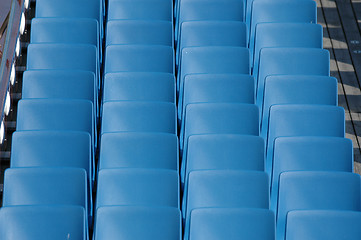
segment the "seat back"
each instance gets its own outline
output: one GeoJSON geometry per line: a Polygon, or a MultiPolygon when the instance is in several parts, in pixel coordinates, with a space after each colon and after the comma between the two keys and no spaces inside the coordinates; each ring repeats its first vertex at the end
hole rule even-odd
{"type": "Polygon", "coordinates": [[[121,101],[115,102],[107,102],[103,104],[103,112],[101,133],[114,132],[162,132],[176,134],[176,111],[174,103],[160,102],[143,102],[121,101]]]}
{"type": "Polygon", "coordinates": [[[263,209],[239,208],[204,208],[202,209],[196,209],[191,212],[190,232],[189,237],[190,240],[211,240],[222,239],[233,240],[242,239],[265,240],[275,240],[275,217],[273,212],[269,210],[263,209]]]}
{"type": "Polygon", "coordinates": [[[174,62],[173,49],[171,46],[167,46],[135,45],[110,45],[106,47],[105,66],[105,73],[116,72],[160,72],[173,73],[174,71],[173,60],[174,62]]]}
{"type": "Polygon", "coordinates": [[[344,137],[345,133],[345,116],[344,109],[341,107],[324,105],[293,105],[275,105],[270,108],[270,116],[267,140],[267,148],[266,171],[271,174],[273,161],[272,159],[274,151],[274,142],[277,137],[299,136],[321,136],[344,137]]]}
{"type": "Polygon", "coordinates": [[[354,173],[340,172],[317,172],[297,171],[295,172],[285,172],[280,175],[279,194],[277,216],[277,235],[284,239],[288,212],[289,213],[294,210],[343,210],[360,211],[360,175],[354,173]]]}
{"type": "Polygon", "coordinates": [[[155,133],[137,133],[106,133],[102,135],[99,165],[99,169],[114,168],[154,168],[178,170],[178,139],[175,134],[155,133]]]}
{"type": "Polygon", "coordinates": [[[96,216],[97,216],[96,222],[95,237],[96,240],[115,240],[121,237],[132,239],[148,239],[171,240],[181,240],[182,233],[180,212],[179,209],[172,207],[162,207],[118,206],[111,206],[107,207],[102,207],[98,208],[96,216]]]}
{"type": "Polygon", "coordinates": [[[343,239],[356,240],[361,238],[360,223],[361,225],[361,213],[354,211],[329,211],[325,210],[321,211],[313,210],[309,211],[306,210],[302,211],[292,211],[287,216],[286,240],[298,240],[307,238],[310,239],[323,239],[334,240],[343,239]]]}
{"type": "Polygon", "coordinates": [[[126,205],[176,207],[174,208],[179,208],[179,180],[177,171],[160,169],[121,169],[103,169],[99,171],[98,178],[98,183],[96,209],[103,206],[126,205]]]}
{"type": "Polygon", "coordinates": [[[107,22],[106,42],[106,46],[113,44],[133,44],[156,45],[160,45],[173,46],[173,31],[172,22],[168,21],[158,21],[154,20],[150,21],[142,20],[112,20],[107,22]]]}
{"type": "Polygon", "coordinates": [[[82,240],[87,240],[88,238],[86,214],[83,207],[77,206],[64,205],[62,206],[25,206],[3,207],[0,210],[0,238],[4,240],[17,240],[15,239],[32,240],[64,239],[64,237],[69,237],[82,240]]]}
{"type": "Polygon", "coordinates": [[[85,169],[75,168],[64,168],[58,167],[56,168],[8,168],[5,172],[4,183],[3,206],[36,205],[77,205],[88,209],[88,203],[87,199],[88,195],[87,186],[87,178],[85,169]]]}
{"type": "Polygon", "coordinates": [[[156,72],[117,72],[115,73],[109,73],[105,75],[104,79],[103,102],[112,101],[155,101],[175,103],[176,90],[175,83],[175,78],[173,74],[156,72]]]}
{"type": "Polygon", "coordinates": [[[338,101],[337,88],[337,79],[333,77],[321,76],[299,75],[273,75],[265,78],[264,97],[261,110],[261,135],[266,138],[269,118],[269,113],[271,106],[279,104],[311,104],[330,105],[337,106],[338,101]]]}

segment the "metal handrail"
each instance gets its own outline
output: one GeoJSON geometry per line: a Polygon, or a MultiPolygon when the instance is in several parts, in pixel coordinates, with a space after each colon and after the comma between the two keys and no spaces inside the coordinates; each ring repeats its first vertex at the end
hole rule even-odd
{"type": "Polygon", "coordinates": [[[10,12],[11,11],[9,11],[0,28],[0,39],[1,39],[4,33],[7,28],[9,20],[10,12]]]}
{"type": "Polygon", "coordinates": [[[9,13],[6,19],[8,23],[6,25],[7,27],[4,26],[5,21],[4,22],[1,29],[5,33],[6,30],[6,35],[3,54],[1,59],[0,68],[0,124],[0,129],[3,127],[5,114],[4,113],[6,98],[9,87],[11,71],[14,63],[15,63],[15,52],[17,41],[19,37],[19,33],[21,20],[22,15],[24,11],[24,0],[13,0],[11,4],[11,8],[9,13]]]}

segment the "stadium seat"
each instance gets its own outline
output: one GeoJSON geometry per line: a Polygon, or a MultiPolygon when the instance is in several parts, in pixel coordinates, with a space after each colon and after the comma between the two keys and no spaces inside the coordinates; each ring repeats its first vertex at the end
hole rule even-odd
{"type": "Polygon", "coordinates": [[[116,72],[159,72],[174,73],[174,49],[170,46],[165,46],[139,45],[110,45],[106,47],[105,66],[105,73],[116,72]]]}
{"type": "Polygon", "coordinates": [[[183,159],[187,163],[185,165],[186,169],[181,175],[182,184],[187,183],[188,173],[195,170],[221,170],[225,169],[248,170],[264,171],[264,160],[265,156],[264,149],[265,144],[263,139],[257,136],[232,134],[201,134],[199,135],[191,135],[188,139],[188,147],[187,152],[184,152],[183,159]]]}
{"type": "Polygon", "coordinates": [[[191,213],[190,232],[189,240],[216,240],[220,239],[235,240],[241,239],[258,240],[275,240],[275,216],[272,211],[265,209],[237,208],[201,208],[199,209],[194,209],[191,213]]]}
{"type": "Polygon", "coordinates": [[[158,168],[176,170],[178,171],[178,139],[175,134],[159,133],[127,133],[104,133],[101,138],[101,142],[99,162],[99,169],[116,168],[158,168]]]}
{"type": "Polygon", "coordinates": [[[152,72],[118,72],[114,73],[107,73],[104,77],[103,102],[114,101],[154,101],[175,103],[176,94],[175,79],[174,75],[170,73],[152,72]]]}
{"type": "Polygon", "coordinates": [[[337,106],[338,100],[337,87],[337,79],[333,77],[304,75],[273,75],[265,78],[264,96],[261,112],[262,119],[261,120],[261,136],[266,137],[268,125],[270,107],[279,104],[311,104],[330,105],[337,106]]]}
{"type": "Polygon", "coordinates": [[[218,170],[210,170],[206,171],[193,171],[189,173],[188,191],[183,193],[186,200],[186,205],[182,207],[183,218],[185,218],[185,239],[188,239],[190,222],[192,222],[192,210],[200,208],[261,208],[268,209],[269,205],[269,198],[268,177],[265,172],[257,171],[218,170]]]}
{"type": "Polygon", "coordinates": [[[127,206],[131,205],[144,206],[158,206],[179,208],[179,179],[177,171],[160,169],[117,169],[103,169],[99,171],[98,178],[96,210],[97,209],[104,206],[111,206],[120,205],[127,206]]]}
{"type": "Polygon", "coordinates": [[[181,57],[179,56],[183,48],[187,47],[208,46],[230,46],[247,47],[247,28],[244,22],[236,21],[190,21],[188,22],[183,22],[180,28],[181,28],[182,34],[180,40],[176,43],[178,44],[176,54],[176,63],[178,64],[181,57]]]}
{"type": "Polygon", "coordinates": [[[179,118],[183,115],[186,106],[191,103],[223,102],[244,103],[255,104],[254,87],[254,78],[249,75],[243,74],[189,74],[184,77],[184,94],[182,108],[178,108],[178,114],[179,118]]]}
{"type": "Polygon", "coordinates": [[[249,28],[250,35],[250,43],[254,41],[256,25],[260,23],[280,22],[307,23],[317,23],[317,7],[316,2],[311,0],[301,1],[291,1],[287,0],[271,1],[268,0],[264,1],[260,0],[256,0],[251,2],[252,8],[251,10],[250,21],[246,20],[249,28]]]}
{"type": "Polygon", "coordinates": [[[108,8],[108,21],[113,20],[157,20],[168,21],[173,22],[173,14],[172,7],[173,3],[171,0],[161,1],[150,1],[148,0],[144,1],[140,1],[109,1],[108,8]]]}
{"type": "Polygon", "coordinates": [[[78,70],[29,70],[24,72],[23,77],[22,99],[50,98],[73,99],[79,99],[90,100],[93,104],[97,104],[97,96],[95,76],[93,72],[78,70]]]}
{"type": "Polygon", "coordinates": [[[98,208],[96,216],[95,240],[114,240],[121,239],[125,240],[142,239],[173,240],[181,240],[182,232],[180,210],[173,207],[164,207],[120,206],[109,206],[98,208]]]}
{"type": "Polygon", "coordinates": [[[173,31],[172,22],[168,21],[159,21],[151,20],[153,21],[139,20],[112,20],[107,22],[106,46],[113,44],[132,44],[155,45],[160,45],[173,46],[173,31]]]}
{"type": "Polygon", "coordinates": [[[268,133],[266,143],[267,154],[266,163],[266,171],[270,174],[272,171],[274,147],[274,142],[277,137],[300,136],[322,136],[345,137],[345,113],[342,107],[323,105],[275,105],[270,108],[270,116],[268,133]]]}
{"type": "Polygon", "coordinates": [[[281,240],[285,239],[286,224],[289,214],[294,210],[335,210],[356,211],[360,211],[360,175],[355,173],[341,172],[317,172],[298,171],[294,172],[285,172],[280,175],[279,192],[277,216],[277,239],[281,240]]]}
{"type": "Polygon", "coordinates": [[[329,76],[330,72],[330,56],[328,50],[312,48],[265,48],[260,51],[260,62],[258,71],[253,74],[256,80],[257,86],[257,97],[256,102],[259,107],[263,101],[264,86],[265,78],[271,75],[312,75],[329,76]]]}
{"type": "Polygon", "coordinates": [[[57,167],[55,168],[9,168],[5,171],[4,182],[3,206],[36,205],[76,205],[84,207],[90,214],[91,210],[89,208],[86,170],[79,168],[65,168],[57,167]]]}
{"type": "Polygon", "coordinates": [[[255,66],[256,71],[258,69],[259,53],[262,48],[277,47],[294,47],[317,48],[322,48],[323,44],[323,35],[322,26],[318,24],[306,23],[261,23],[256,25],[255,32],[255,41],[250,42],[250,50],[252,61],[252,66],[255,66]]]}
{"type": "Polygon", "coordinates": [[[310,210],[311,211],[304,210],[302,211],[292,211],[287,214],[286,240],[317,239],[338,240],[340,239],[357,240],[361,238],[361,231],[360,227],[361,221],[361,213],[356,211],[346,211],[310,210]]]}
{"type": "Polygon", "coordinates": [[[79,70],[90,71],[95,74],[97,79],[99,78],[99,74],[98,69],[99,66],[98,53],[96,46],[88,44],[54,44],[56,43],[48,44],[42,44],[29,44],[27,51],[27,70],[79,70]]]}
{"type": "Polygon", "coordinates": [[[178,69],[177,84],[177,89],[179,92],[178,107],[182,110],[184,79],[186,75],[193,74],[200,74],[204,73],[209,74],[249,74],[249,51],[247,48],[239,47],[226,47],[213,46],[209,47],[198,47],[182,48],[182,57],[180,61],[180,65],[178,69]]]}
{"type": "Polygon", "coordinates": [[[186,110],[180,136],[180,146],[183,150],[190,135],[203,134],[222,133],[231,134],[239,134],[254,135],[258,136],[259,132],[258,119],[258,109],[256,105],[252,104],[230,103],[196,103],[192,104],[187,104],[186,110]]]}
{"type": "Polygon", "coordinates": [[[177,16],[175,26],[175,39],[178,40],[178,37],[181,36],[180,28],[183,22],[190,21],[202,21],[206,20],[227,21],[238,21],[242,22],[244,18],[244,0],[234,0],[225,2],[221,0],[206,1],[178,0],[177,5],[177,16]]]}
{"type": "Polygon", "coordinates": [[[10,164],[12,168],[37,167],[66,167],[83,168],[87,173],[89,180],[91,184],[92,174],[91,138],[90,134],[86,132],[66,131],[17,131],[13,133],[12,140],[12,151],[10,164]]]}
{"type": "Polygon", "coordinates": [[[112,102],[107,102],[103,104],[102,127],[101,134],[109,132],[158,132],[171,133],[175,134],[177,130],[176,123],[176,113],[175,104],[166,102],[146,102],[124,101],[116,101],[112,102]]]}
{"type": "Polygon", "coordinates": [[[20,239],[25,240],[47,240],[51,239],[56,240],[71,239],[88,240],[88,229],[86,217],[86,214],[83,207],[79,206],[63,205],[56,206],[20,206],[4,207],[0,209],[0,238],[3,240],[16,240],[20,239]]]}
{"type": "Polygon", "coordinates": [[[352,142],[350,139],[338,137],[305,137],[279,137],[275,139],[274,144],[273,171],[271,175],[271,209],[275,211],[276,209],[278,191],[279,177],[282,172],[291,171],[336,171],[353,172],[353,147],[352,142]]]}
{"type": "Polygon", "coordinates": [[[63,18],[60,17],[56,18],[36,18],[32,19],[31,24],[31,36],[30,43],[68,43],[91,44],[99,48],[99,30],[98,21],[94,19],[86,18],[63,18]]]}

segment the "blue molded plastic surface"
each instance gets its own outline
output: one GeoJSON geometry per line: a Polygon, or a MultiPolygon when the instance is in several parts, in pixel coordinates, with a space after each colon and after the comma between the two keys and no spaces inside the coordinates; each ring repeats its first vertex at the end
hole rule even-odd
{"type": "Polygon", "coordinates": [[[241,239],[264,240],[275,240],[275,217],[273,212],[269,210],[263,209],[239,208],[204,208],[202,209],[196,209],[191,212],[190,231],[190,240],[216,240],[220,239],[235,240],[241,239]]]}
{"type": "Polygon", "coordinates": [[[262,119],[261,120],[261,136],[266,137],[268,128],[269,114],[270,107],[279,104],[316,104],[337,106],[338,101],[337,86],[337,79],[333,77],[309,75],[273,75],[265,78],[265,84],[264,97],[261,112],[262,119]]]}
{"type": "Polygon", "coordinates": [[[184,81],[184,91],[183,104],[178,103],[178,119],[181,120],[186,106],[190,103],[223,102],[245,103],[254,104],[255,102],[254,78],[252,76],[244,74],[190,74],[185,76],[184,81]]]}
{"type": "Polygon", "coordinates": [[[126,205],[157,206],[174,207],[179,208],[179,181],[178,172],[173,170],[155,169],[138,169],[134,168],[122,169],[103,169],[99,171],[97,195],[96,209],[103,206],[126,205]]]}
{"type": "Polygon", "coordinates": [[[306,210],[302,211],[292,211],[288,213],[287,217],[286,240],[300,240],[302,239],[315,240],[321,239],[334,240],[346,239],[349,240],[356,240],[361,239],[361,213],[354,211],[341,211],[313,210],[309,211],[306,210]]]}
{"type": "Polygon", "coordinates": [[[59,167],[55,168],[9,168],[5,171],[4,182],[3,206],[36,205],[78,205],[88,209],[88,192],[86,170],[79,168],[64,168],[59,167]]]}
{"type": "Polygon", "coordinates": [[[184,196],[187,200],[186,205],[182,207],[183,216],[186,220],[185,231],[185,239],[188,239],[189,231],[189,224],[191,220],[191,211],[198,208],[212,208],[216,207],[233,208],[261,208],[268,209],[269,205],[269,199],[268,176],[265,172],[257,171],[218,170],[208,170],[204,171],[193,171],[189,174],[188,191],[184,193],[184,196]]]}
{"type": "Polygon", "coordinates": [[[47,240],[51,239],[56,240],[71,239],[88,240],[88,229],[87,225],[86,214],[83,207],[67,205],[59,206],[22,206],[4,207],[0,209],[0,238],[3,240],[16,240],[20,239],[25,240],[47,240]]]}
{"type": "Polygon", "coordinates": [[[359,211],[361,210],[360,203],[360,175],[354,173],[342,172],[317,172],[297,171],[295,172],[285,172],[280,175],[279,194],[277,216],[277,239],[282,240],[284,239],[287,217],[287,213],[293,210],[344,210],[359,211]]]}
{"type": "Polygon", "coordinates": [[[102,126],[101,133],[114,132],[162,132],[175,134],[177,129],[176,124],[176,108],[174,103],[162,102],[147,102],[125,101],[113,101],[111,102],[107,102],[103,104],[102,126]]]}
{"type": "Polygon", "coordinates": [[[115,73],[107,73],[104,77],[103,102],[112,101],[121,101],[125,100],[136,101],[153,101],[170,102],[175,103],[176,94],[175,79],[174,75],[169,73],[153,72],[119,72],[115,73]]]}
{"type": "Polygon", "coordinates": [[[271,209],[275,211],[276,209],[278,191],[279,177],[282,172],[291,171],[336,171],[353,172],[353,149],[352,142],[350,139],[338,137],[305,137],[280,137],[275,139],[274,147],[273,170],[271,177],[271,209]]]}
{"type": "Polygon", "coordinates": [[[102,135],[99,162],[99,169],[114,168],[124,168],[128,167],[133,168],[158,168],[178,170],[178,139],[175,134],[159,133],[135,133],[106,133],[102,135]]]}
{"type": "Polygon", "coordinates": [[[106,42],[106,46],[113,44],[134,44],[157,45],[162,45],[173,46],[173,29],[172,22],[168,21],[158,21],[154,20],[150,21],[144,20],[112,20],[107,22],[106,42]]]}
{"type": "Polygon", "coordinates": [[[111,20],[160,20],[173,22],[173,4],[172,0],[160,1],[148,1],[150,0],[142,1],[112,1],[110,0],[108,6],[108,21],[111,20]]]}
{"type": "Polygon", "coordinates": [[[96,215],[97,216],[96,223],[97,221],[95,232],[95,240],[114,240],[121,239],[125,240],[142,239],[176,240],[181,240],[182,232],[180,210],[172,207],[158,207],[112,206],[98,208],[96,215]]]}
{"type": "Polygon", "coordinates": [[[255,77],[257,85],[257,97],[256,102],[259,107],[262,104],[264,95],[264,86],[265,78],[271,75],[312,75],[329,76],[330,72],[330,56],[328,50],[312,48],[263,48],[260,52],[260,63],[258,72],[252,73],[255,77]]]}
{"type": "Polygon", "coordinates": [[[323,44],[323,35],[322,26],[318,24],[306,23],[261,23],[256,25],[255,34],[255,41],[250,42],[250,49],[252,61],[252,66],[254,66],[254,71],[258,71],[259,53],[262,48],[273,47],[295,47],[318,48],[322,48],[323,44]]]}
{"type": "Polygon", "coordinates": [[[267,149],[266,170],[270,174],[272,170],[272,160],[274,148],[274,140],[279,137],[296,136],[322,136],[345,137],[345,112],[343,107],[323,105],[293,105],[275,105],[270,108],[270,117],[268,134],[266,144],[267,149]]]}
{"type": "Polygon", "coordinates": [[[106,47],[105,66],[105,73],[126,71],[129,72],[159,72],[174,73],[174,49],[170,46],[163,46],[155,45],[157,46],[147,45],[110,45],[106,47]]]}

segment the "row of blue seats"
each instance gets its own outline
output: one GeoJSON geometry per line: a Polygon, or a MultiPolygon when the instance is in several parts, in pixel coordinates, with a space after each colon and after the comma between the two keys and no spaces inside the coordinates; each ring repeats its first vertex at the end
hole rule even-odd
{"type": "Polygon", "coordinates": [[[182,214],[184,226],[184,239],[275,239],[275,216],[269,209],[269,184],[268,176],[264,171],[264,141],[259,135],[259,111],[255,103],[254,78],[250,75],[249,52],[247,48],[247,29],[243,17],[242,1],[212,1],[208,2],[179,0],[175,29],[177,38],[176,61],[178,65],[177,85],[178,97],[178,121],[181,127],[180,133],[181,171],[181,186],[183,190],[182,207],[182,214]]]}
{"type": "Polygon", "coordinates": [[[27,53],[27,69],[24,73],[22,98],[18,104],[17,126],[12,141],[11,167],[5,171],[3,205],[0,211],[0,238],[8,240],[13,239],[89,239],[89,228],[92,222],[92,192],[95,169],[94,159],[97,143],[98,89],[101,48],[102,16],[102,1],[66,0],[60,3],[52,0],[37,0],[36,5],[36,18],[32,19],[31,39],[27,53]]]}
{"type": "Polygon", "coordinates": [[[176,101],[173,48],[173,32],[172,15],[166,16],[172,12],[172,1],[120,1],[110,0],[108,7],[108,20],[106,24],[105,44],[104,83],[102,105],[102,115],[95,215],[94,239],[98,240],[127,239],[181,239],[182,233],[180,206],[180,193],[178,169],[179,164],[176,116],[176,101]]]}
{"type": "MultiPolygon", "coordinates": [[[[182,211],[185,222],[185,240],[204,235],[209,239],[220,239],[214,236],[232,239],[232,234],[238,232],[227,228],[234,219],[229,215],[216,223],[207,220],[212,216],[214,209],[207,210],[203,209],[209,207],[268,208],[269,189],[271,188],[271,208],[277,217],[277,239],[338,239],[344,234],[350,239],[359,239],[360,233],[356,227],[360,217],[359,212],[309,211],[291,211],[296,210],[344,210],[359,211],[359,176],[352,174],[352,142],[344,137],[344,110],[337,106],[337,80],[329,76],[329,53],[322,49],[322,27],[316,24],[316,4],[312,1],[300,1],[296,2],[282,1],[270,2],[261,0],[249,1],[245,18],[235,6],[241,6],[243,1],[218,1],[204,2],[192,0],[180,0],[176,12],[176,27],[178,75],[177,89],[179,93],[178,102],[178,119],[181,125],[180,146],[182,154],[181,179],[184,190],[182,211]],[[227,180],[232,175],[247,176],[248,172],[240,173],[239,170],[250,170],[263,171],[264,156],[252,153],[266,145],[266,170],[269,182],[261,179],[246,182],[259,185],[240,196],[249,196],[253,202],[266,201],[253,206],[239,199],[240,183],[246,181],[227,180]],[[208,212],[194,228],[193,215],[200,211],[208,212]],[[254,141],[242,146],[238,133],[245,139],[252,139],[252,134],[254,141]],[[332,223],[339,227],[320,231],[320,227],[332,223]],[[330,197],[342,193],[337,191],[347,188],[347,197],[330,197]],[[266,142],[258,141],[259,124],[263,124],[260,133],[266,142]],[[224,173],[225,169],[234,169],[235,173],[224,173]],[[319,222],[307,223],[316,216],[319,222]],[[325,196],[334,199],[323,203],[325,196]],[[349,226],[344,221],[357,223],[349,226]],[[240,151],[244,160],[240,161],[240,151]],[[327,181],[334,183],[327,186],[327,181]],[[211,30],[214,23],[215,31],[211,30]],[[287,185],[293,181],[293,186],[287,185]],[[346,207],[341,205],[351,203],[346,207]],[[328,171],[342,171],[337,173],[328,171]]],[[[259,221],[257,227],[265,230],[248,233],[249,239],[257,239],[255,234],[274,228],[274,219],[267,221],[259,221]]],[[[274,239],[273,231],[268,231],[267,238],[263,236],[258,239],[274,239]]]]}

